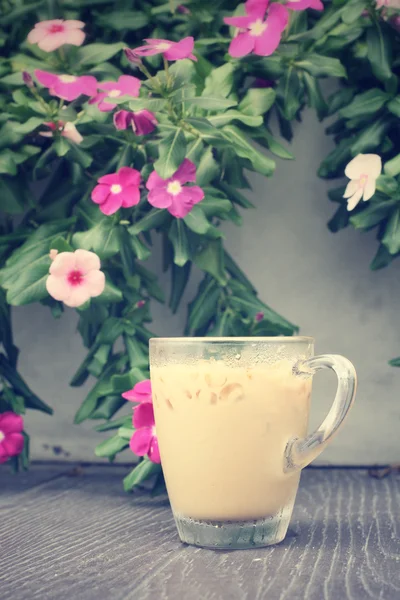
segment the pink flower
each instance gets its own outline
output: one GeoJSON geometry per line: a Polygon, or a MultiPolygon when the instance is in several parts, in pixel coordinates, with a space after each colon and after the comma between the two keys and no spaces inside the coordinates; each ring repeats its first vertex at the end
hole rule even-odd
{"type": "Polygon", "coordinates": [[[136,303],[136,307],[140,309],[141,308],[145,306],[146,302],[144,300],[140,300],[136,303]]]}
{"type": "Polygon", "coordinates": [[[229,54],[233,57],[241,57],[253,52],[257,55],[262,56],[270,56],[277,48],[281,39],[281,35],[287,24],[288,20],[288,11],[283,5],[275,3],[270,7],[266,19],[265,14],[269,4],[269,0],[249,0],[245,5],[247,15],[243,16],[223,18],[225,23],[238,28],[240,32],[232,39],[229,49],[229,54]]]}
{"type": "Polygon", "coordinates": [[[154,170],[150,175],[145,187],[149,190],[148,200],[151,205],[158,208],[165,208],[174,216],[178,218],[184,217],[192,210],[193,206],[201,201],[204,197],[204,191],[198,186],[188,186],[184,187],[184,184],[196,181],[196,167],[190,160],[185,159],[181,164],[177,171],[168,179],[162,179],[154,170]]]}
{"type": "Polygon", "coordinates": [[[83,137],[78,131],[75,126],[72,122],[68,122],[58,121],[57,126],[52,122],[46,122],[43,124],[50,128],[51,131],[44,132],[40,132],[40,135],[44,137],[53,137],[54,133],[53,132],[57,130],[62,133],[60,135],[69,139],[74,143],[79,144],[83,141],[83,137]]]}
{"type": "Polygon", "coordinates": [[[145,135],[151,133],[155,128],[158,122],[154,114],[145,109],[136,112],[132,112],[124,110],[117,111],[114,115],[113,119],[115,127],[119,130],[126,129],[130,124],[133,130],[136,135],[145,135]]]}
{"type": "Polygon", "coordinates": [[[79,46],[84,42],[85,34],[82,30],[85,24],[81,21],[75,20],[69,20],[56,19],[39,22],[35,25],[34,29],[29,32],[27,39],[30,44],[38,44],[38,47],[44,51],[49,52],[53,51],[65,44],[69,44],[79,46]]]}
{"type": "Polygon", "coordinates": [[[145,39],[147,45],[134,49],[134,53],[136,56],[143,57],[161,54],[168,60],[173,61],[189,58],[195,61],[198,59],[192,53],[194,46],[194,38],[190,36],[184,38],[178,42],[175,42],[163,39],[145,39]]]}
{"type": "Polygon", "coordinates": [[[261,78],[256,78],[253,83],[252,86],[254,88],[267,88],[274,87],[275,83],[274,81],[261,78]]]}
{"type": "Polygon", "coordinates": [[[34,84],[32,77],[27,71],[23,71],[22,74],[23,81],[26,86],[31,89],[35,87],[34,84]]]}
{"type": "Polygon", "coordinates": [[[65,252],[57,253],[49,269],[49,275],[46,282],[46,287],[48,292],[52,297],[70,307],[79,307],[92,297],[97,297],[104,291],[105,285],[105,278],[104,273],[100,271],[100,261],[98,257],[95,253],[83,249],[79,249],[73,252],[65,252]]]}
{"type": "Polygon", "coordinates": [[[177,6],[177,12],[181,14],[187,14],[187,15],[191,14],[191,11],[187,7],[182,4],[181,4],[177,6]]]}
{"type": "Polygon", "coordinates": [[[126,96],[137,97],[141,86],[141,82],[137,77],[126,75],[119,76],[118,82],[103,82],[98,84],[99,89],[107,90],[96,95],[89,100],[89,104],[98,104],[99,111],[106,112],[112,111],[118,104],[104,102],[105,98],[116,98],[122,96],[126,96]]]}
{"type": "Polygon", "coordinates": [[[264,312],[260,312],[262,311],[258,312],[257,312],[255,316],[255,321],[258,322],[262,321],[264,318],[264,312]]]}
{"type": "Polygon", "coordinates": [[[138,204],[140,200],[140,195],[139,186],[141,182],[141,177],[138,170],[128,167],[121,167],[117,173],[110,174],[103,176],[98,179],[98,185],[93,190],[91,196],[93,202],[100,205],[99,207],[102,213],[106,215],[112,215],[122,207],[128,208],[138,204]]]}
{"type": "Polygon", "coordinates": [[[35,72],[35,76],[41,84],[49,89],[50,94],[65,100],[71,101],[76,99],[81,95],[93,96],[97,91],[97,80],[92,76],[76,76],[64,74],[62,75],[57,75],[37,69],[35,72]]]}
{"type": "MultiPolygon", "coordinates": [[[[152,395],[151,382],[149,378],[136,384],[133,389],[126,392],[122,394],[122,397],[128,401],[141,403],[144,402],[152,402],[152,395]]],[[[139,301],[144,302],[145,301],[139,301]]]]}
{"type": "Polygon", "coordinates": [[[8,411],[0,414],[0,463],[4,463],[10,458],[18,455],[22,452],[24,445],[24,438],[22,434],[23,426],[23,418],[11,411],[8,411]]]}
{"type": "Polygon", "coordinates": [[[286,3],[286,7],[294,11],[299,11],[311,8],[315,10],[321,11],[325,8],[321,0],[290,0],[286,3]]]}
{"type": "Polygon", "coordinates": [[[133,389],[121,395],[126,399],[140,404],[134,408],[133,421],[133,425],[136,430],[130,441],[130,448],[137,456],[147,456],[153,463],[161,463],[155,427],[154,411],[152,401],[150,380],[145,380],[136,384],[133,389]]]}

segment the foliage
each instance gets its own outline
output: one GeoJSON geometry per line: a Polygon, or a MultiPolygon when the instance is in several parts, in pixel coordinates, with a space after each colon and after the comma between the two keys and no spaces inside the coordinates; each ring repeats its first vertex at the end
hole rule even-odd
{"type": "MultiPolygon", "coordinates": [[[[342,186],[329,194],[340,206],[328,227],[334,232],[350,224],[357,229],[377,228],[380,245],[371,268],[381,268],[400,253],[399,154],[398,38],[395,30],[385,21],[372,0],[334,0],[321,11],[293,11],[277,52],[267,58],[253,55],[233,60],[227,52],[232,33],[222,20],[233,13],[238,3],[228,0],[191,0],[183,12],[177,1],[152,0],[66,0],[22,3],[7,0],[0,18],[2,55],[0,62],[0,191],[2,209],[0,248],[0,333],[1,337],[0,372],[3,389],[0,401],[0,412],[11,409],[20,414],[27,408],[51,411],[26,385],[17,371],[18,350],[13,343],[9,308],[34,302],[45,304],[57,319],[65,307],[46,292],[50,250],[71,251],[80,248],[97,252],[107,279],[105,292],[79,309],[79,331],[88,354],[70,383],[80,387],[90,376],[96,380],[75,416],[76,424],[88,419],[105,421],[96,429],[115,433],[96,448],[96,455],[112,459],[127,447],[132,431],[131,418],[115,416],[125,403],[120,394],[148,376],[148,345],[151,301],[167,302],[172,312],[182,309],[181,301],[193,269],[203,271],[202,281],[188,306],[185,334],[197,336],[291,335],[298,329],[259,299],[256,291],[224,245],[223,221],[240,225],[246,210],[253,207],[246,195],[250,187],[246,171],[254,171],[269,177],[274,173],[275,159],[293,159],[284,142],[272,133],[272,123],[277,120],[282,138],[291,141],[293,119],[300,120],[303,107],[313,107],[320,119],[337,114],[337,120],[327,129],[338,145],[318,169],[321,177],[342,177],[344,164],[359,152],[375,151],[385,158],[385,175],[378,180],[378,192],[370,202],[347,214],[342,186]],[[154,168],[163,179],[171,176],[186,157],[197,166],[196,183],[206,195],[183,219],[176,219],[167,210],[152,207],[147,200],[147,189],[141,185],[141,201],[106,217],[89,198],[98,178],[126,166],[139,170],[144,183],[154,168]],[[33,77],[36,69],[79,76],[92,75],[100,81],[116,80],[124,73],[141,78],[140,96],[113,98],[118,108],[130,111],[149,110],[157,117],[158,127],[146,136],[138,136],[130,129],[117,131],[110,112],[102,112],[82,96],[67,104],[40,87],[23,84],[23,70],[33,77]],[[86,41],[82,47],[67,46],[49,54],[26,42],[26,35],[38,21],[58,17],[85,21],[86,41]],[[141,45],[144,38],[153,37],[177,40],[193,35],[197,62],[187,59],[170,63],[152,55],[140,65],[130,63],[121,49],[141,45]],[[167,299],[154,274],[146,265],[157,236],[162,239],[163,267],[171,276],[171,294],[167,299]],[[78,146],[57,127],[60,121],[74,124],[84,139],[78,146]],[[329,77],[337,78],[340,88],[326,100],[320,81],[329,77]],[[42,137],[48,122],[55,124],[52,137],[42,137]]],[[[144,459],[123,482],[127,490],[157,472],[156,485],[161,481],[160,467],[144,459]]]]}

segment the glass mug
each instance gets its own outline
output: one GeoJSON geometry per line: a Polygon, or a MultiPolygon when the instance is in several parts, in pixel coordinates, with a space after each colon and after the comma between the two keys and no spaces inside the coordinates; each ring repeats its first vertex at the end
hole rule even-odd
{"type": "Polygon", "coordinates": [[[334,355],[314,356],[314,339],[309,337],[247,338],[159,338],[150,340],[150,368],[156,428],[165,480],[180,539],[189,544],[217,549],[230,549],[268,546],[282,541],[286,535],[298,487],[301,472],[328,444],[342,423],[353,402],[356,388],[356,375],[354,367],[345,357],[334,355]],[[332,369],[338,377],[338,388],[331,410],[320,427],[313,434],[307,435],[312,378],[316,371],[325,368],[332,369]]]}

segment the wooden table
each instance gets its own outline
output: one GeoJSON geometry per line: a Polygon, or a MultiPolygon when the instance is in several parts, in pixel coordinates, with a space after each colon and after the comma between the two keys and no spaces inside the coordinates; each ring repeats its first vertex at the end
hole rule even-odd
{"type": "Polygon", "coordinates": [[[143,493],[128,495],[121,490],[121,479],[127,469],[117,466],[91,466],[74,468],[70,465],[33,465],[31,472],[13,477],[3,465],[0,472],[0,600],[305,600],[362,600],[367,599],[400,600],[400,477],[395,475],[379,480],[370,477],[365,470],[311,468],[304,471],[288,536],[281,545],[263,549],[239,551],[211,551],[183,545],[178,540],[167,497],[151,498],[143,493]]]}

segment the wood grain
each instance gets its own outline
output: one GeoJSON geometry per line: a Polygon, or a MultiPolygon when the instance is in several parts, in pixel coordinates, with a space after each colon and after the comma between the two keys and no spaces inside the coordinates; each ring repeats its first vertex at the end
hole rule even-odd
{"type": "Polygon", "coordinates": [[[93,467],[84,469],[82,474],[72,477],[61,468],[48,467],[46,480],[42,469],[31,471],[39,477],[35,485],[33,474],[24,490],[12,483],[13,479],[0,469],[0,600],[305,600],[400,600],[400,547],[398,534],[400,510],[400,477],[395,475],[382,480],[373,479],[362,470],[308,469],[304,472],[289,533],[285,541],[277,546],[259,550],[219,552],[180,545],[166,498],[149,498],[146,494],[125,495],[119,482],[125,469],[93,467]]]}

